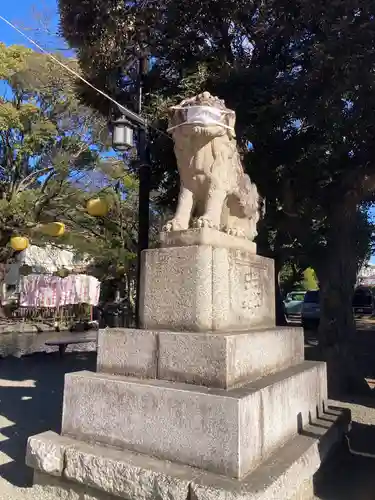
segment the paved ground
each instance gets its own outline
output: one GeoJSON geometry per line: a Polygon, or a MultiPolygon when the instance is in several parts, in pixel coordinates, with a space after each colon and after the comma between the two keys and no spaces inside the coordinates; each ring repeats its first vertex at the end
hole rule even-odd
{"type": "Polygon", "coordinates": [[[350,436],[350,443],[353,453],[362,453],[369,456],[363,456],[351,453],[347,449],[339,451],[322,469],[315,479],[315,498],[323,500],[375,500],[375,477],[374,473],[375,463],[375,398],[359,401],[349,401],[333,402],[338,406],[351,408],[353,424],[350,436]]]}
{"type": "Polygon", "coordinates": [[[24,464],[25,449],[28,436],[50,429],[59,431],[61,419],[61,409],[64,377],[65,373],[87,369],[95,370],[96,353],[84,353],[80,354],[68,354],[61,361],[57,354],[36,354],[19,359],[11,357],[0,359],[0,500],[39,500],[34,498],[29,487],[31,483],[31,472],[24,464]]]}
{"type": "MultiPolygon", "coordinates": [[[[25,447],[28,436],[50,429],[59,431],[64,373],[86,369],[95,370],[95,353],[83,353],[81,354],[68,354],[62,361],[54,354],[37,354],[20,359],[12,358],[0,359],[0,500],[36,500],[31,493],[31,472],[24,464],[25,447]]],[[[343,450],[319,473],[315,480],[316,499],[327,500],[375,500],[375,459],[355,455],[343,450]]],[[[351,439],[354,450],[375,455],[375,398],[360,401],[350,400],[334,404],[352,408],[354,422],[351,439]]]]}

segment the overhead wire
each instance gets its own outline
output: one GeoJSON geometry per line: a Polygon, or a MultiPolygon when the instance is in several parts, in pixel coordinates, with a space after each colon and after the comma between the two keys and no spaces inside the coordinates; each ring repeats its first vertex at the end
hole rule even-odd
{"type": "Polygon", "coordinates": [[[77,72],[62,62],[52,54],[47,51],[15,25],[0,14],[0,19],[17,32],[44,54],[67,71],[117,106],[122,113],[128,118],[135,121],[137,123],[152,128],[172,140],[172,138],[164,131],[148,123],[147,118],[137,114],[125,107],[105,92],[98,88],[83,77],[77,72]]]}

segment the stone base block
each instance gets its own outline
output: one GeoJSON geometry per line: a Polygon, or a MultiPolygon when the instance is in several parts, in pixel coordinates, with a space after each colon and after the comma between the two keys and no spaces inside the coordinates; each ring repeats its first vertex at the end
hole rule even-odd
{"type": "Polygon", "coordinates": [[[224,333],[160,332],[119,328],[108,329],[99,331],[97,372],[138,377],[157,378],[172,381],[176,381],[226,389],[247,384],[251,381],[301,363],[304,358],[304,341],[302,329],[293,327],[277,327],[269,329],[257,330],[246,332],[224,333]]]}
{"type": "Polygon", "coordinates": [[[33,493],[35,499],[52,500],[59,498],[66,500],[114,500],[120,498],[131,500],[219,500],[310,500],[313,494],[312,481],[313,476],[321,464],[347,431],[350,420],[350,412],[329,408],[317,420],[306,426],[304,430],[275,452],[270,458],[242,480],[227,478],[187,466],[181,465],[134,453],[126,450],[122,451],[97,445],[92,446],[70,438],[58,436],[50,432],[29,438],[27,453],[27,463],[35,469],[33,493]],[[48,450],[55,450],[55,463],[61,464],[57,476],[51,476],[48,464],[50,459],[48,450]]]}
{"type": "Polygon", "coordinates": [[[55,477],[36,471],[35,470],[34,475],[32,493],[34,500],[115,500],[119,498],[105,493],[96,489],[68,481],[62,478],[55,477]]]}
{"type": "Polygon", "coordinates": [[[157,333],[152,331],[135,329],[121,328],[108,328],[99,331],[98,342],[97,371],[99,372],[120,375],[150,378],[157,378],[158,349],[158,340],[157,333]]]}
{"type": "Polygon", "coordinates": [[[95,442],[139,452],[165,459],[171,460],[234,477],[241,478],[289,439],[321,411],[327,398],[326,387],[326,367],[324,363],[314,362],[305,362],[278,373],[262,378],[240,389],[222,390],[156,380],[141,380],[87,372],[74,373],[66,375],[63,407],[62,434],[80,439],[87,442],[95,442]]]}
{"type": "Polygon", "coordinates": [[[304,358],[304,341],[303,332],[301,328],[276,327],[269,329],[231,333],[185,333],[159,332],[158,378],[172,381],[176,381],[226,389],[242,386],[261,377],[277,372],[303,362],[304,358]]]}
{"type": "Polygon", "coordinates": [[[254,327],[275,327],[274,266],[273,260],[241,250],[228,248],[218,248],[211,246],[184,246],[145,250],[142,255],[142,270],[140,316],[143,328],[153,330],[163,329],[178,331],[226,331],[247,330],[254,327]]]}

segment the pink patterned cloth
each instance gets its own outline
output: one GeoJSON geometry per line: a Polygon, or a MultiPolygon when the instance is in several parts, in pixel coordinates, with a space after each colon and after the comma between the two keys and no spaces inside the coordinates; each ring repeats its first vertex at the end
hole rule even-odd
{"type": "Polygon", "coordinates": [[[48,307],[54,308],[68,305],[84,303],[95,306],[98,304],[100,293],[100,283],[96,278],[86,275],[71,275],[63,279],[55,276],[45,275],[31,275],[22,277],[20,284],[20,307],[33,307],[37,308],[48,307]]]}

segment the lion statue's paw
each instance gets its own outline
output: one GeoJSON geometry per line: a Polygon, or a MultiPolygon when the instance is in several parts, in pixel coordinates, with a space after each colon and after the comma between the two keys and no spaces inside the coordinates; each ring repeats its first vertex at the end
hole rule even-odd
{"type": "Polygon", "coordinates": [[[162,231],[166,232],[179,231],[184,229],[181,224],[177,219],[172,219],[166,223],[162,228],[162,231]]]}
{"type": "Polygon", "coordinates": [[[238,236],[238,230],[236,228],[232,227],[227,227],[226,229],[225,227],[225,232],[229,235],[234,236],[238,236]]]}
{"type": "Polygon", "coordinates": [[[244,230],[240,228],[232,227],[226,227],[224,230],[227,234],[233,236],[241,238],[246,238],[246,235],[244,230]]]}
{"type": "Polygon", "coordinates": [[[218,228],[212,221],[212,220],[206,217],[202,216],[203,217],[199,217],[195,222],[195,226],[198,228],[211,228],[218,229],[218,228]]]}

